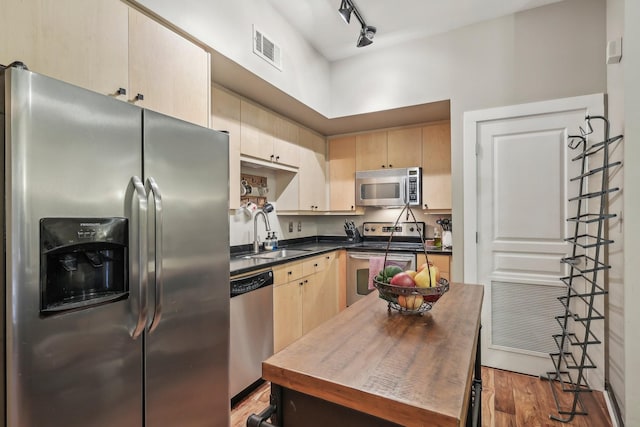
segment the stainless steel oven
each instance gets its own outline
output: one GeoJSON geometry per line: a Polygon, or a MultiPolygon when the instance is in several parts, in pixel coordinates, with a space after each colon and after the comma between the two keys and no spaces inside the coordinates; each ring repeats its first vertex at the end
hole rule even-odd
{"type": "MultiPolygon", "coordinates": [[[[385,255],[384,251],[371,252],[355,251],[347,251],[347,278],[346,282],[347,292],[347,305],[350,305],[372,292],[369,288],[369,279],[370,259],[373,257],[380,257],[385,255]]],[[[416,257],[415,253],[407,252],[388,252],[386,265],[397,265],[405,269],[415,269],[416,263],[416,257]]]]}
{"type": "Polygon", "coordinates": [[[363,240],[361,244],[347,251],[347,277],[346,281],[347,299],[348,306],[372,292],[369,282],[371,258],[376,257],[384,257],[387,252],[386,265],[397,265],[404,269],[416,269],[416,253],[424,249],[423,242],[425,227],[425,222],[364,222],[362,228],[363,240]]]}

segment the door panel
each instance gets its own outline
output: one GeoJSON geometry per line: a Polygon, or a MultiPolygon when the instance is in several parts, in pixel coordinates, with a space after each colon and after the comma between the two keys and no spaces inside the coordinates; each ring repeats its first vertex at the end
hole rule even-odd
{"type": "MultiPolygon", "coordinates": [[[[162,198],[162,214],[161,250],[150,257],[149,294],[150,318],[158,314],[156,294],[162,295],[160,320],[156,328],[145,335],[147,361],[146,400],[147,427],[175,426],[184,425],[187,413],[190,426],[229,426],[228,378],[229,310],[228,152],[227,135],[146,110],[144,114],[144,169],[146,179],[154,178],[162,198]],[[159,271],[163,290],[157,289],[159,271]]],[[[150,248],[155,247],[153,210],[158,205],[150,199],[150,248]]]]}
{"type": "MultiPolygon", "coordinates": [[[[7,358],[7,425],[14,427],[32,426],[77,427],[140,426],[142,419],[142,342],[130,337],[129,331],[132,326],[131,298],[111,303],[49,316],[40,316],[40,279],[39,220],[45,217],[126,217],[124,195],[132,176],[141,173],[141,111],[136,107],[68,84],[26,71],[13,69],[8,71],[11,77],[6,89],[9,103],[5,166],[6,172],[6,275],[7,319],[14,319],[7,326],[6,348],[7,358]]],[[[138,292],[134,281],[129,278],[130,293],[138,292]]]]}
{"type": "Polygon", "coordinates": [[[489,286],[486,301],[491,315],[487,329],[491,333],[487,351],[483,353],[483,362],[491,366],[534,374],[540,374],[552,368],[548,354],[553,348],[552,334],[560,332],[554,317],[559,304],[556,298],[564,292],[556,269],[550,269],[549,264],[561,265],[560,260],[571,249],[563,239],[569,234],[564,222],[568,190],[566,176],[575,174],[566,169],[572,166],[567,158],[566,136],[568,131],[566,123],[579,124],[584,121],[584,111],[566,113],[558,117],[528,117],[490,122],[481,126],[478,159],[478,196],[481,208],[478,213],[479,235],[479,274],[489,286]],[[514,353],[505,357],[504,352],[514,353]],[[522,359],[530,360],[522,365],[522,359]]]}
{"type": "Polygon", "coordinates": [[[566,200],[578,191],[568,178],[578,175],[579,164],[570,160],[572,154],[567,144],[569,135],[578,134],[587,113],[596,114],[602,109],[602,97],[595,96],[595,108],[589,111],[589,97],[573,98],[574,102],[561,100],[468,113],[466,139],[471,133],[476,143],[475,164],[470,171],[476,178],[465,183],[465,192],[475,190],[465,205],[465,281],[476,281],[486,286],[483,308],[483,364],[538,376],[554,368],[548,353],[556,350],[552,335],[560,331],[555,318],[563,309],[557,298],[567,292],[559,278],[567,274],[567,266],[559,261],[570,252],[570,245],[563,240],[573,234],[573,228],[565,220],[575,208],[566,200]],[[473,243],[468,234],[477,232],[473,243]]]}

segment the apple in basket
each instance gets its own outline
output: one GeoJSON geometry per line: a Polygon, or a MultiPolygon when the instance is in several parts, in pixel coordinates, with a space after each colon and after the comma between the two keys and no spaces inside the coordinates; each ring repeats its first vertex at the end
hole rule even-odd
{"type": "Polygon", "coordinates": [[[395,274],[390,281],[390,284],[394,286],[407,287],[415,287],[416,283],[412,277],[408,272],[400,272],[395,274]]]}

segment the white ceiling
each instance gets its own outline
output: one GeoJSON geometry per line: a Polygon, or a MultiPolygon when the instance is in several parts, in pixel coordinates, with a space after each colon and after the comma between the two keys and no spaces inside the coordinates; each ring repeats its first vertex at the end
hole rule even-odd
{"type": "Polygon", "coordinates": [[[478,22],[561,1],[562,0],[352,0],[367,24],[377,27],[377,32],[372,45],[357,49],[356,44],[360,30],[360,24],[353,14],[349,25],[345,24],[337,12],[341,0],[268,0],[277,11],[286,19],[330,62],[383,47],[392,46],[406,41],[444,32],[478,22]]]}

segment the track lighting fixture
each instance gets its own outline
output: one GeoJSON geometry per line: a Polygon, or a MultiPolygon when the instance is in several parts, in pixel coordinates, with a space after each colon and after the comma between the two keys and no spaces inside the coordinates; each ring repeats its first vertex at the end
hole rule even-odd
{"type": "Polygon", "coordinates": [[[352,0],[342,0],[338,11],[342,19],[348,24],[352,13],[356,16],[361,25],[361,31],[357,43],[357,47],[363,47],[371,44],[376,33],[376,27],[367,25],[359,11],[356,7],[352,0]]]}
{"type": "Polygon", "coordinates": [[[351,14],[353,10],[353,8],[349,3],[347,0],[342,0],[340,7],[338,11],[343,20],[348,24],[350,21],[351,14]]]}
{"type": "Polygon", "coordinates": [[[372,26],[363,26],[357,43],[357,47],[363,47],[368,45],[372,43],[373,42],[373,38],[376,32],[376,28],[372,26]]]}

